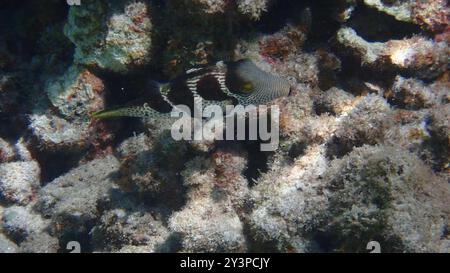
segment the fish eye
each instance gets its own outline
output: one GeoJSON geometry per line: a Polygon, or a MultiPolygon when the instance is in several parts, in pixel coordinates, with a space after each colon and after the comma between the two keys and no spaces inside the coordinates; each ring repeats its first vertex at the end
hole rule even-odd
{"type": "Polygon", "coordinates": [[[249,93],[253,91],[253,87],[252,83],[248,82],[246,83],[244,83],[242,87],[242,92],[245,93],[249,93]]]}

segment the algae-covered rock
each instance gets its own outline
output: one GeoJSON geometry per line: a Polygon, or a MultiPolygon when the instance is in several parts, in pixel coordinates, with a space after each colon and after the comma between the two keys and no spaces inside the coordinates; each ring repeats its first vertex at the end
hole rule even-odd
{"type": "Polygon", "coordinates": [[[121,252],[126,252],[123,248],[138,247],[142,248],[141,252],[156,252],[161,245],[165,242],[169,234],[166,228],[149,212],[143,210],[129,211],[122,209],[116,209],[105,212],[100,220],[100,224],[93,228],[91,232],[95,243],[98,248],[103,248],[110,251],[115,250],[121,252]]]}
{"type": "Polygon", "coordinates": [[[87,147],[89,135],[88,124],[87,122],[81,122],[77,121],[71,122],[54,115],[41,115],[35,114],[30,116],[30,124],[29,126],[33,134],[36,138],[40,146],[41,150],[52,151],[52,152],[59,151],[81,151],[87,147]]]}
{"type": "Polygon", "coordinates": [[[0,234],[0,253],[15,253],[19,252],[19,247],[11,241],[1,233],[0,234]]]}
{"type": "Polygon", "coordinates": [[[71,66],[59,77],[48,81],[46,88],[47,95],[51,103],[55,107],[68,119],[86,119],[90,113],[100,110],[104,107],[104,86],[102,80],[97,77],[89,71],[78,66],[71,66]]]}
{"type": "Polygon", "coordinates": [[[152,24],[149,15],[150,9],[147,1],[137,1],[139,2],[116,0],[118,1],[105,2],[96,0],[84,3],[79,6],[71,6],[69,12],[67,25],[64,30],[65,34],[76,46],[74,58],[76,63],[108,70],[116,72],[125,73],[134,67],[146,64],[150,59],[152,44],[152,24]]]}
{"type": "Polygon", "coordinates": [[[1,218],[2,222],[2,228],[3,232],[11,238],[17,243],[21,243],[33,234],[41,234],[48,224],[40,215],[33,212],[29,207],[13,206],[7,208],[4,210],[1,218]]]}
{"type": "Polygon", "coordinates": [[[383,252],[447,252],[449,245],[449,239],[445,232],[448,227],[450,212],[448,206],[450,195],[449,183],[442,178],[436,175],[414,155],[392,147],[384,146],[365,146],[356,149],[344,158],[333,161],[324,178],[327,182],[329,205],[329,221],[326,227],[327,239],[332,245],[333,250],[347,252],[364,251],[368,242],[374,240],[380,242],[383,252]]]}
{"type": "Polygon", "coordinates": [[[115,157],[111,156],[94,160],[78,167],[48,183],[39,193],[35,207],[44,217],[51,219],[51,227],[52,233],[64,238],[69,239],[63,236],[77,236],[89,231],[92,225],[92,221],[99,217],[98,212],[97,204],[103,197],[108,195],[109,191],[114,187],[115,176],[119,167],[119,163],[115,157]]]}
{"type": "Polygon", "coordinates": [[[4,201],[8,203],[25,205],[34,200],[36,194],[40,187],[40,173],[41,171],[38,163],[34,161],[28,161],[24,162],[13,162],[0,164],[0,198],[4,201]]]}
{"type": "Polygon", "coordinates": [[[437,42],[421,36],[415,36],[411,38],[400,40],[393,39],[386,42],[370,42],[358,35],[354,29],[347,27],[343,27],[337,33],[337,40],[343,47],[353,50],[352,54],[356,56],[360,59],[363,66],[375,67],[380,70],[394,69],[411,73],[425,79],[435,78],[443,73],[447,68],[449,61],[450,50],[447,43],[443,41],[437,42]]]}
{"type": "Polygon", "coordinates": [[[315,230],[325,215],[327,200],[323,192],[324,185],[320,178],[326,170],[327,162],[325,155],[325,150],[323,146],[316,146],[310,148],[291,165],[283,166],[281,162],[279,166],[273,165],[271,170],[260,177],[253,192],[255,203],[255,207],[250,216],[250,223],[255,239],[258,243],[267,242],[278,251],[284,252],[289,251],[306,252],[315,250],[314,242],[309,239],[311,232],[315,230]]]}

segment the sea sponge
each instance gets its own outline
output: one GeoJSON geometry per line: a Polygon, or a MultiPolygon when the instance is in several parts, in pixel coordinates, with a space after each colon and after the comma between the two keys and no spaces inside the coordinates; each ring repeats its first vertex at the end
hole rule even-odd
{"type": "Polygon", "coordinates": [[[349,252],[365,251],[368,241],[377,240],[381,245],[383,252],[447,252],[450,242],[446,230],[449,224],[450,214],[448,206],[450,199],[450,190],[448,182],[436,175],[420,160],[414,155],[397,148],[386,146],[365,146],[355,149],[344,158],[334,160],[323,177],[327,182],[327,195],[329,202],[329,217],[324,237],[331,246],[329,250],[349,252]]]}
{"type": "Polygon", "coordinates": [[[36,193],[40,187],[40,168],[38,163],[34,161],[27,161],[23,162],[13,162],[0,164],[0,197],[5,201],[9,203],[24,205],[29,204],[35,197],[36,193]]]}

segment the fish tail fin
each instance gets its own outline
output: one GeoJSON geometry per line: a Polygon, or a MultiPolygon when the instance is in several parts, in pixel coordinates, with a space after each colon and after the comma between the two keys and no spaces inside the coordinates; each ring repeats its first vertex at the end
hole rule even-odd
{"type": "Polygon", "coordinates": [[[154,117],[165,116],[147,105],[141,101],[151,101],[160,95],[167,101],[166,96],[170,90],[170,86],[169,83],[161,83],[153,80],[149,80],[146,85],[145,91],[142,95],[143,99],[138,99],[128,102],[126,106],[117,107],[103,110],[92,114],[92,117],[99,120],[122,117],[154,117]]]}
{"type": "Polygon", "coordinates": [[[118,108],[107,109],[93,113],[92,116],[94,119],[101,120],[114,118],[125,117],[140,117],[140,115],[138,115],[138,111],[132,107],[116,107],[118,108]]]}

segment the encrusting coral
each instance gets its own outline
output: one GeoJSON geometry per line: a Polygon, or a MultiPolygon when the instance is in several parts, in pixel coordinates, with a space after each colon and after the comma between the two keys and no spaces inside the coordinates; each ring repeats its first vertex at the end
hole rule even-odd
{"type": "Polygon", "coordinates": [[[361,64],[367,66],[375,66],[380,69],[386,69],[388,68],[400,70],[405,70],[416,75],[421,78],[433,78],[441,74],[446,70],[449,63],[450,48],[446,42],[435,42],[424,37],[416,36],[409,39],[399,40],[391,40],[385,43],[379,42],[369,42],[360,37],[353,28],[343,27],[337,32],[337,39],[340,44],[347,48],[351,48],[354,52],[361,60],[361,64]]]}

